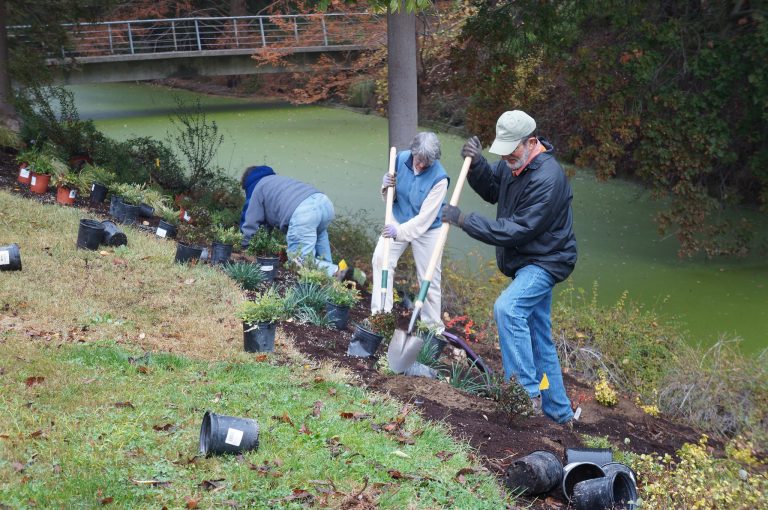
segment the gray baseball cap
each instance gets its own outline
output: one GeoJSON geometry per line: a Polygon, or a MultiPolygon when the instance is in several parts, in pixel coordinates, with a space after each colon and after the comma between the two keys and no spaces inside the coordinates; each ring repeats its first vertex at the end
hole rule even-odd
{"type": "Polygon", "coordinates": [[[533,134],[536,128],[536,124],[534,119],[524,112],[519,110],[504,112],[499,118],[496,125],[496,137],[489,150],[490,153],[504,156],[513,153],[518,146],[521,140],[533,134]]]}

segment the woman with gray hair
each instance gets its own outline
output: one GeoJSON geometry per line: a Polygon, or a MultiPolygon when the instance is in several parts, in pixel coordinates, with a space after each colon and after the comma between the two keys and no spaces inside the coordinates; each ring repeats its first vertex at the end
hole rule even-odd
{"type": "MultiPolygon", "coordinates": [[[[381,191],[382,197],[386,197],[387,187],[394,187],[393,221],[384,226],[372,259],[373,273],[373,286],[371,304],[371,313],[392,311],[394,271],[400,256],[411,245],[417,272],[418,280],[422,281],[439,236],[441,221],[441,211],[449,183],[449,178],[439,160],[441,155],[440,142],[433,132],[419,132],[413,140],[410,149],[397,154],[395,166],[396,176],[384,175],[381,191]],[[387,284],[385,303],[381,303],[381,275],[383,263],[384,238],[391,238],[387,284]]],[[[438,261],[421,313],[421,319],[439,334],[445,329],[441,319],[441,265],[438,261]]]]}

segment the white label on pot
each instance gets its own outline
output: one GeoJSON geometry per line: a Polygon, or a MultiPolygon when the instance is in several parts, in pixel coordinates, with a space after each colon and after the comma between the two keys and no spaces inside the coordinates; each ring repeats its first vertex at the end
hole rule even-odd
{"type": "Polygon", "coordinates": [[[92,184],[91,189],[91,191],[94,191],[95,189],[95,184],[96,183],[92,184]]]}
{"type": "Polygon", "coordinates": [[[165,238],[167,234],[167,231],[164,229],[158,227],[156,231],[156,234],[157,236],[165,238]]]}
{"type": "Polygon", "coordinates": [[[31,184],[33,187],[36,183],[36,176],[32,176],[31,179],[30,185],[31,184]]]}
{"type": "Polygon", "coordinates": [[[263,265],[265,266],[261,266],[261,270],[266,272],[274,270],[272,265],[263,265]]]}
{"type": "Polygon", "coordinates": [[[23,178],[28,178],[30,175],[30,170],[26,167],[20,170],[20,176],[23,178]]]}
{"type": "Polygon", "coordinates": [[[0,251],[0,265],[9,265],[10,263],[10,255],[9,251],[5,250],[4,251],[0,251]]]}
{"type": "Polygon", "coordinates": [[[189,222],[191,220],[191,216],[185,211],[183,217],[184,221],[189,222]]]}
{"type": "Polygon", "coordinates": [[[69,198],[71,199],[75,199],[77,194],[77,191],[75,190],[71,190],[69,194],[69,198]]]}
{"type": "Polygon", "coordinates": [[[243,436],[243,431],[236,429],[232,428],[228,428],[227,437],[226,435],[225,442],[226,444],[230,444],[234,446],[240,446],[243,436]]]}

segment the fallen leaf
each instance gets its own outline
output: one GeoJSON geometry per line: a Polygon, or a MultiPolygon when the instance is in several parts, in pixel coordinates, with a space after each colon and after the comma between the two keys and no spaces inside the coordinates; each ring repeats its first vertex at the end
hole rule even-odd
{"type": "Polygon", "coordinates": [[[184,284],[189,285],[190,285],[194,284],[196,280],[193,278],[189,278],[184,281],[184,284]]]}
{"type": "Polygon", "coordinates": [[[209,491],[223,488],[225,484],[219,483],[225,480],[223,477],[222,479],[210,480],[205,480],[200,483],[200,487],[204,490],[209,491]]]}
{"type": "Polygon", "coordinates": [[[101,504],[104,505],[112,503],[114,499],[113,497],[105,497],[107,498],[102,498],[100,501],[101,504]]]}
{"type": "Polygon", "coordinates": [[[90,384],[96,381],[96,378],[89,378],[82,381],[82,384],[90,384]]]}
{"type": "Polygon", "coordinates": [[[291,426],[295,426],[293,422],[290,418],[286,411],[284,412],[282,416],[272,416],[272,418],[282,422],[290,424],[291,426]]]}
{"type": "Polygon", "coordinates": [[[263,362],[267,360],[268,359],[268,355],[266,354],[259,354],[255,356],[255,360],[258,362],[263,362]]]}
{"type": "Polygon", "coordinates": [[[145,366],[140,366],[136,368],[138,372],[143,374],[147,374],[149,373],[149,369],[145,366]]]}
{"type": "Polygon", "coordinates": [[[189,509],[194,509],[198,508],[198,499],[195,499],[191,497],[187,497],[185,498],[186,502],[186,508],[189,509]]]}
{"type": "Polygon", "coordinates": [[[140,333],[138,338],[143,340],[146,336],[146,334],[144,333],[140,333]]]}
{"type": "Polygon", "coordinates": [[[150,480],[139,480],[131,479],[132,483],[139,485],[147,485],[155,487],[156,486],[161,486],[166,487],[171,485],[170,481],[150,480]]]}
{"type": "Polygon", "coordinates": [[[168,423],[164,425],[155,425],[153,426],[153,430],[157,431],[161,431],[170,432],[175,431],[178,427],[170,423],[168,423]]]}
{"type": "Polygon", "coordinates": [[[329,388],[328,393],[330,394],[328,395],[335,396],[337,394],[337,390],[334,388],[329,388]]]}
{"type": "Polygon", "coordinates": [[[362,419],[370,417],[370,415],[365,413],[357,412],[342,412],[341,411],[340,416],[345,419],[362,420],[362,419]]]}
{"type": "Polygon", "coordinates": [[[311,431],[310,430],[306,425],[307,424],[302,424],[300,428],[299,427],[299,432],[307,435],[311,435],[311,431]]]}
{"type": "Polygon", "coordinates": [[[26,465],[19,462],[13,462],[11,465],[15,471],[20,473],[23,472],[26,467],[26,465]]]}
{"type": "Polygon", "coordinates": [[[101,250],[103,251],[99,251],[99,255],[104,256],[110,255],[108,251],[101,250]]]}
{"type": "Polygon", "coordinates": [[[42,383],[45,379],[44,377],[40,376],[30,376],[32,377],[28,377],[25,381],[26,387],[30,387],[34,385],[42,383]]]}
{"type": "Polygon", "coordinates": [[[116,265],[120,265],[124,266],[127,265],[127,261],[124,259],[118,257],[118,258],[113,259],[113,264],[116,265]]]}
{"type": "Polygon", "coordinates": [[[396,450],[392,452],[392,454],[402,458],[409,458],[411,457],[407,454],[399,450],[396,450]]]}
{"type": "Polygon", "coordinates": [[[325,381],[326,380],[322,377],[318,376],[314,378],[314,382],[317,383],[321,383],[325,381]]]}
{"type": "Polygon", "coordinates": [[[440,451],[435,454],[435,456],[442,460],[444,462],[448,460],[453,457],[456,453],[444,451],[440,451]]]}
{"type": "Polygon", "coordinates": [[[402,473],[400,471],[396,470],[389,470],[388,473],[393,479],[402,479],[403,477],[402,473]]]}
{"type": "Polygon", "coordinates": [[[133,409],[135,407],[134,406],[130,401],[126,401],[124,402],[117,402],[113,405],[118,408],[129,408],[133,409]]]}
{"type": "Polygon", "coordinates": [[[321,412],[325,404],[321,401],[317,401],[314,403],[312,415],[315,417],[320,417],[321,412]]]}
{"type": "Polygon", "coordinates": [[[464,475],[470,474],[475,472],[476,471],[472,468],[463,468],[459,470],[455,476],[455,479],[458,483],[463,484],[466,482],[464,475]]]}
{"type": "Polygon", "coordinates": [[[41,430],[37,430],[29,435],[28,437],[31,438],[37,438],[42,436],[43,435],[43,431],[41,430]]]}

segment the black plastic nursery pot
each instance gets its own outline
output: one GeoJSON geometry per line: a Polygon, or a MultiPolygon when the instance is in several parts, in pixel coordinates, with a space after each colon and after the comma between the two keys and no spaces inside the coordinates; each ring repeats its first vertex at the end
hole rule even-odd
{"type": "Polygon", "coordinates": [[[110,200],[109,213],[111,216],[117,219],[123,214],[122,209],[123,200],[121,196],[112,195],[110,200]]]}
{"type": "Polygon", "coordinates": [[[212,251],[210,260],[211,264],[225,264],[229,262],[232,253],[233,247],[231,244],[226,244],[214,242],[212,245],[212,251]]]}
{"type": "Polygon", "coordinates": [[[259,423],[254,419],[220,415],[206,410],[201,426],[199,442],[201,455],[209,456],[214,454],[237,453],[258,449],[259,443],[259,423]]]}
{"type": "Polygon", "coordinates": [[[574,488],[577,483],[597,478],[604,478],[605,474],[601,467],[596,464],[589,462],[574,462],[566,465],[563,469],[562,486],[562,490],[568,501],[572,500],[574,488]]]}
{"type": "Polygon", "coordinates": [[[263,272],[265,273],[267,282],[273,281],[277,277],[279,266],[280,261],[279,257],[257,257],[257,262],[263,272]]]}
{"type": "Polygon", "coordinates": [[[178,263],[183,263],[199,259],[203,251],[202,247],[192,245],[188,245],[180,242],[177,244],[177,248],[174,261],[178,263]]]}
{"type": "Polygon", "coordinates": [[[122,206],[123,215],[117,219],[124,224],[131,225],[137,223],[138,218],[140,213],[140,206],[123,203],[122,206]]]}
{"type": "Polygon", "coordinates": [[[566,465],[568,464],[580,462],[590,462],[601,466],[613,461],[612,450],[609,448],[566,448],[566,465]]]}
{"type": "Polygon", "coordinates": [[[139,208],[139,215],[140,217],[151,218],[154,216],[154,208],[147,204],[143,203],[142,203],[138,206],[139,208]]]}
{"type": "Polygon", "coordinates": [[[273,352],[276,328],[275,322],[265,323],[255,323],[255,324],[243,322],[244,338],[244,348],[245,352],[273,352]]]}
{"type": "Polygon", "coordinates": [[[107,191],[108,191],[107,187],[100,183],[94,182],[91,187],[90,197],[89,200],[90,204],[99,204],[103,202],[106,197],[107,191]]]}
{"type": "Polygon", "coordinates": [[[611,462],[601,466],[604,472],[606,477],[610,476],[617,472],[622,472],[628,475],[636,485],[637,481],[637,477],[635,472],[628,466],[624,464],[617,462],[611,462]]]}
{"type": "Polygon", "coordinates": [[[574,488],[572,502],[576,510],[589,510],[608,509],[612,510],[627,509],[636,509],[637,489],[633,480],[625,472],[616,472],[608,476],[586,480],[576,484],[574,488]]]}
{"type": "Polygon", "coordinates": [[[127,235],[113,222],[106,220],[101,222],[104,228],[102,244],[115,247],[127,245],[127,235]]]}
{"type": "Polygon", "coordinates": [[[505,471],[504,483],[512,490],[523,490],[522,495],[530,496],[547,493],[554,488],[561,482],[563,474],[563,466],[559,459],[550,451],[534,451],[534,452],[514,461],[505,471]]]}
{"type": "Polygon", "coordinates": [[[373,356],[378,348],[384,337],[373,332],[357,324],[353,335],[348,347],[347,354],[351,356],[360,357],[366,357],[373,356]]]}
{"type": "Polygon", "coordinates": [[[76,244],[77,248],[91,250],[97,250],[103,239],[105,230],[104,226],[100,221],[89,219],[80,219],[76,244]]]}
{"type": "Polygon", "coordinates": [[[171,239],[175,238],[176,234],[176,226],[172,224],[168,223],[163,220],[160,220],[157,227],[156,231],[156,235],[159,237],[171,239]]]}
{"type": "Polygon", "coordinates": [[[0,271],[12,271],[21,270],[22,268],[19,245],[15,243],[9,244],[11,245],[0,246],[0,271]]]}
{"type": "Polygon", "coordinates": [[[345,330],[347,326],[349,317],[350,310],[350,306],[340,306],[326,301],[326,312],[329,319],[337,330],[345,330]]]}

